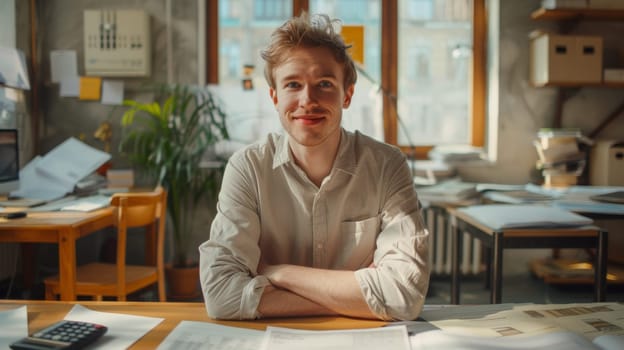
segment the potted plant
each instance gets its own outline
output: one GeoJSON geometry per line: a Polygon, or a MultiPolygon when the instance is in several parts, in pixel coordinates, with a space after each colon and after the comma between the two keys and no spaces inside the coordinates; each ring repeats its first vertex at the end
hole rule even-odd
{"type": "MultiPolygon", "coordinates": [[[[198,264],[189,258],[190,249],[196,249],[188,244],[192,241],[194,210],[202,199],[216,198],[223,166],[218,169],[207,169],[201,166],[205,154],[219,141],[229,139],[225,121],[226,115],[211,92],[205,89],[192,88],[187,86],[169,86],[162,89],[163,95],[158,102],[143,103],[133,100],[125,100],[124,105],[129,107],[122,116],[123,133],[119,148],[125,154],[138,172],[155,182],[162,185],[167,191],[167,219],[174,238],[173,255],[173,262],[168,266],[168,270],[181,268],[194,268],[191,290],[186,292],[193,293],[197,292],[198,264]]],[[[173,277],[167,270],[167,276],[170,294],[174,296],[179,296],[185,291],[171,291],[181,283],[171,281],[173,277]]]]}

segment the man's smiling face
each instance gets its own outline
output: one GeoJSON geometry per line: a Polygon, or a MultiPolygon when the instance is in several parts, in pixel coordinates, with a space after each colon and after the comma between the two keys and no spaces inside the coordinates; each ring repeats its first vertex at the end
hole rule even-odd
{"type": "Polygon", "coordinates": [[[291,140],[303,146],[318,146],[329,139],[339,138],[342,115],[342,109],[349,106],[354,89],[353,85],[345,90],[343,65],[337,62],[328,48],[297,48],[290,51],[287,59],[274,70],[276,88],[270,90],[271,97],[279,113],[281,124],[290,136],[291,140]]]}

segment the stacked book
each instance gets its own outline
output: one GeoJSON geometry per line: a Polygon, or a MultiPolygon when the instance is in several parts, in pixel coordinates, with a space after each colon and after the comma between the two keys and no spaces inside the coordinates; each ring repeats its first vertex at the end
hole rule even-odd
{"type": "Polygon", "coordinates": [[[430,186],[420,187],[416,188],[419,200],[424,203],[425,206],[431,202],[438,203],[459,203],[477,197],[478,193],[476,189],[476,184],[472,183],[464,182],[457,178],[453,178],[435,184],[430,186]]]}
{"type": "Polygon", "coordinates": [[[586,165],[586,154],[582,146],[587,145],[591,145],[592,141],[582,135],[580,131],[576,129],[541,129],[538,133],[538,140],[534,140],[534,145],[537,151],[539,158],[536,168],[540,169],[544,178],[544,185],[548,187],[566,187],[578,184],[578,178],[582,175],[586,165]]]}

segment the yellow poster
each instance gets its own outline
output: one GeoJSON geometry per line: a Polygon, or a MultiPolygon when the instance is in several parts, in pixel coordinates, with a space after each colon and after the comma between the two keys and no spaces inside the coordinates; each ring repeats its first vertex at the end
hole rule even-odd
{"type": "Polygon", "coordinates": [[[364,26],[360,25],[352,25],[348,26],[344,25],[346,26],[342,26],[341,34],[346,45],[351,46],[348,50],[350,53],[353,60],[357,63],[364,65],[364,26]]]}

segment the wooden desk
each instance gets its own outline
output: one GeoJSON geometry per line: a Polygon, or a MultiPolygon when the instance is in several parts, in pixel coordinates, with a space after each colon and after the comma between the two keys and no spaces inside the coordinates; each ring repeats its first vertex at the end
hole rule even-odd
{"type": "Polygon", "coordinates": [[[0,219],[0,242],[35,243],[58,243],[59,268],[60,286],[61,284],[60,296],[61,300],[76,300],[75,288],[76,270],[76,241],[80,238],[112,225],[114,219],[111,207],[90,212],[40,212],[28,213],[28,217],[17,219],[0,219]]]}
{"type": "MultiPolygon", "coordinates": [[[[183,320],[208,322],[222,325],[264,330],[268,325],[300,329],[319,330],[366,328],[382,327],[387,322],[372,320],[367,320],[339,317],[313,317],[272,319],[249,321],[221,321],[210,319],[207,314],[203,303],[141,302],[79,302],[84,306],[95,311],[126,314],[164,318],[164,320],[133,345],[130,349],[155,349],[176,326],[183,320]]],[[[64,318],[75,303],[71,302],[48,301],[6,300],[0,300],[0,310],[6,310],[27,304],[29,334],[64,318]]]]}
{"type": "Polygon", "coordinates": [[[451,304],[459,304],[459,296],[460,280],[459,263],[462,251],[462,234],[465,232],[481,241],[484,246],[490,248],[492,252],[491,262],[487,263],[488,269],[486,276],[489,280],[491,289],[491,303],[501,303],[503,248],[595,248],[597,252],[595,270],[595,301],[605,301],[606,293],[607,232],[596,227],[564,228],[537,228],[515,229],[493,229],[479,222],[464,212],[449,208],[449,213],[456,222],[455,227],[455,233],[452,240],[452,268],[451,291],[451,304]]]}

